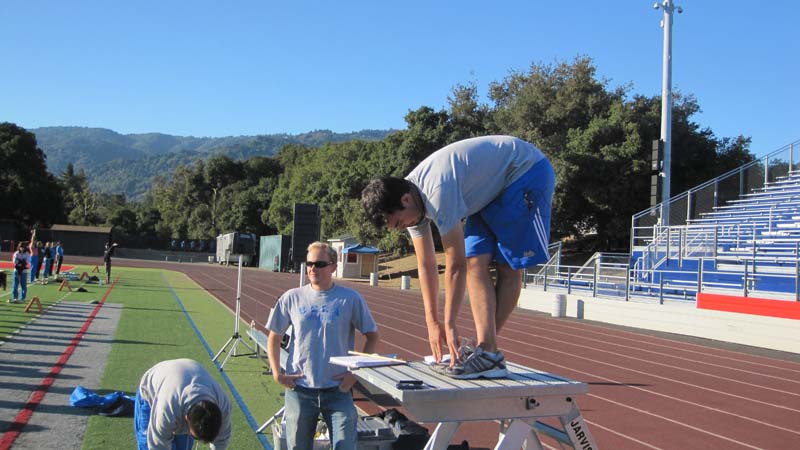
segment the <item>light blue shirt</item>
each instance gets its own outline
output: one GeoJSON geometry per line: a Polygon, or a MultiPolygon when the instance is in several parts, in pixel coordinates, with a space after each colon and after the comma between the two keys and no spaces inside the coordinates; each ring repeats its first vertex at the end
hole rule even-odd
{"type": "Polygon", "coordinates": [[[266,328],[282,336],[291,324],[292,338],[289,348],[286,369],[287,374],[303,373],[304,377],[297,380],[297,385],[309,388],[322,389],[338,386],[341,382],[332,378],[344,373],[347,369],[342,366],[329,364],[329,357],[347,355],[349,350],[353,350],[355,343],[355,330],[365,333],[378,331],[365,300],[359,293],[352,289],[337,285],[326,291],[316,291],[308,284],[302,287],[289,290],[280,297],[268,321],[266,328]]]}

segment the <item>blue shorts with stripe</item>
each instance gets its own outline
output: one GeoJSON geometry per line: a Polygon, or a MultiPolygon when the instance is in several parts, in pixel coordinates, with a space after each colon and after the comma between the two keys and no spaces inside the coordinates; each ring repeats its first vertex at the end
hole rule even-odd
{"type": "Polygon", "coordinates": [[[514,269],[528,268],[545,262],[549,259],[548,249],[552,201],[555,185],[555,173],[553,167],[546,158],[537,163],[523,175],[511,184],[496,198],[480,211],[467,217],[464,228],[466,256],[471,257],[488,254],[492,254],[498,264],[508,264],[514,269]]]}

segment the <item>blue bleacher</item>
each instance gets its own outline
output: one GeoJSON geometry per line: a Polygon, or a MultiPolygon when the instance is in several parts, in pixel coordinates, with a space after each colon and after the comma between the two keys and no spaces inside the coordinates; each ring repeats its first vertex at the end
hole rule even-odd
{"type": "Polygon", "coordinates": [[[680,286],[692,284],[696,292],[699,273],[703,273],[702,284],[707,287],[793,295],[797,293],[798,250],[800,246],[800,172],[791,172],[761,187],[703,213],[681,225],[659,230],[660,235],[652,240],[646,248],[632,251],[630,267],[634,270],[636,281],[669,286],[674,291],[681,291],[680,286]],[[703,270],[699,272],[699,263],[703,259],[703,270]]]}

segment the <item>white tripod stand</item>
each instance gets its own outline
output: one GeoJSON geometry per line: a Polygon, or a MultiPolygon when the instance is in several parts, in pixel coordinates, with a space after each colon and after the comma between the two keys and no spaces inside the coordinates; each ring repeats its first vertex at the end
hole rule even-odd
{"type": "Polygon", "coordinates": [[[236,348],[239,343],[241,343],[247,347],[253,354],[255,351],[247,342],[243,340],[239,332],[240,322],[240,304],[242,275],[242,255],[239,253],[238,264],[238,269],[237,290],[235,310],[235,320],[234,333],[227,341],[217,353],[212,360],[214,363],[226,349],[231,344],[232,344],[230,352],[228,353],[220,366],[220,370],[223,370],[224,366],[231,356],[238,356],[236,353],[236,348]]]}

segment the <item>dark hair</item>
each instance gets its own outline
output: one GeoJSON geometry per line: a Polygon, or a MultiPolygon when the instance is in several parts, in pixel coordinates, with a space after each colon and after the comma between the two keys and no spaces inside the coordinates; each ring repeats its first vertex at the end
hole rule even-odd
{"type": "Polygon", "coordinates": [[[222,420],[222,416],[219,407],[211,401],[204,400],[196,403],[191,406],[187,414],[190,429],[193,435],[198,439],[207,443],[214,441],[220,431],[222,420]]]}
{"type": "Polygon", "coordinates": [[[402,178],[385,176],[380,178],[372,179],[362,192],[362,203],[368,220],[376,227],[380,228],[385,226],[386,216],[403,209],[401,198],[404,194],[411,192],[412,185],[409,181],[402,178]]]}

